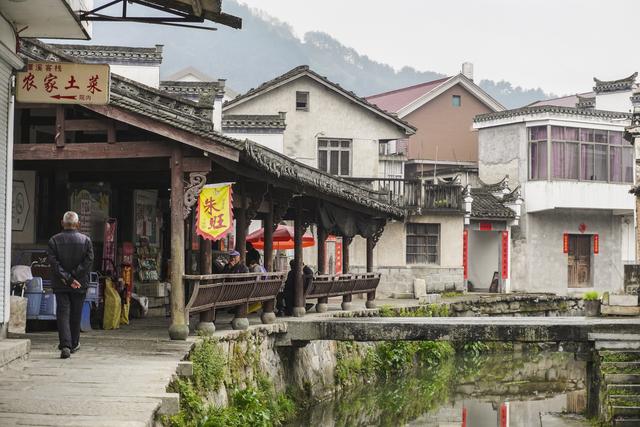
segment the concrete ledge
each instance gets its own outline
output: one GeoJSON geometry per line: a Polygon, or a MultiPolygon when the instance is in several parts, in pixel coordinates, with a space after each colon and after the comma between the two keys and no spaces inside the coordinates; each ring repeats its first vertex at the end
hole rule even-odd
{"type": "Polygon", "coordinates": [[[636,306],[611,305],[610,305],[601,305],[601,314],[604,316],[640,316],[640,307],[636,306]]]}
{"type": "Polygon", "coordinates": [[[18,359],[22,359],[26,357],[30,351],[31,342],[27,339],[0,339],[0,368],[1,368],[18,359]]]}
{"type": "Polygon", "coordinates": [[[609,295],[609,305],[613,306],[638,307],[638,295],[609,295]]]}

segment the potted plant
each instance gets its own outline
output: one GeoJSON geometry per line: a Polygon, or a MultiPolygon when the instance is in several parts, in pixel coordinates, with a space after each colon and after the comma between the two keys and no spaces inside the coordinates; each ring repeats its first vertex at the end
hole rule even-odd
{"type": "Polygon", "coordinates": [[[598,292],[594,291],[587,291],[583,295],[585,314],[588,317],[595,317],[599,316],[600,312],[600,307],[601,303],[598,292]]]}

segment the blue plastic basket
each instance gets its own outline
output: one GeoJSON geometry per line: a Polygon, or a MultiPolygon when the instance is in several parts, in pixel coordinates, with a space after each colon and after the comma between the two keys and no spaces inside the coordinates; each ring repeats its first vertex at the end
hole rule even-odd
{"type": "Polygon", "coordinates": [[[56,301],[54,293],[43,293],[42,296],[40,308],[40,312],[37,319],[44,320],[56,320],[56,301]]]}
{"type": "Polygon", "coordinates": [[[40,310],[43,292],[43,288],[42,279],[38,277],[34,277],[32,280],[27,283],[26,288],[24,295],[27,299],[27,319],[37,319],[40,312],[40,310]]]}
{"type": "Polygon", "coordinates": [[[97,283],[88,283],[85,301],[98,303],[99,299],[99,284],[97,283]]]}

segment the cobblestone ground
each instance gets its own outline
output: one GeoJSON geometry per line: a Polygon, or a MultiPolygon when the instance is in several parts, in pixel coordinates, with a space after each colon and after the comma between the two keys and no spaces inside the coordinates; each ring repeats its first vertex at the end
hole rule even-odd
{"type": "Polygon", "coordinates": [[[194,340],[183,342],[169,341],[167,331],[167,319],[146,319],[133,321],[131,325],[115,331],[95,331],[81,334],[81,350],[65,361],[59,358],[56,332],[45,332],[26,334],[32,343],[31,352],[28,360],[11,364],[0,372],[0,426],[151,426],[171,377],[175,372],[178,362],[186,356],[194,340]]]}

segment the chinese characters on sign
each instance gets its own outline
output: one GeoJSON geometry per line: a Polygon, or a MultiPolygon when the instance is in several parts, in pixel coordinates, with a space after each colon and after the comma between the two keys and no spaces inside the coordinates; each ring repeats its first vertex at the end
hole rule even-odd
{"type": "Polygon", "coordinates": [[[82,104],[108,104],[109,100],[110,71],[109,65],[101,64],[51,63],[34,62],[27,65],[26,71],[17,73],[16,88],[16,98],[18,102],[29,103],[82,104]]]}
{"type": "Polygon", "coordinates": [[[501,265],[502,269],[502,279],[509,279],[509,231],[501,231],[501,249],[502,261],[501,265]]]}
{"type": "Polygon", "coordinates": [[[233,224],[232,201],[232,183],[223,183],[221,184],[213,184],[204,186],[199,195],[197,210],[197,234],[206,239],[211,240],[218,240],[225,236],[232,228],[233,224]]]}

